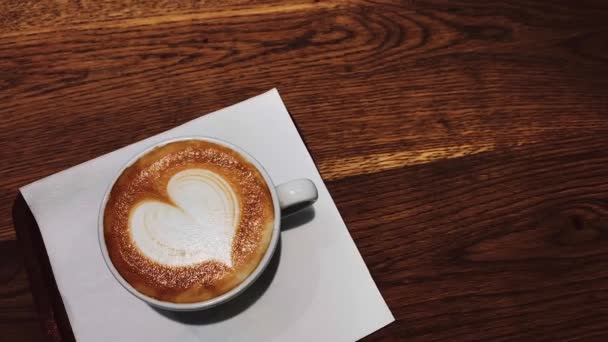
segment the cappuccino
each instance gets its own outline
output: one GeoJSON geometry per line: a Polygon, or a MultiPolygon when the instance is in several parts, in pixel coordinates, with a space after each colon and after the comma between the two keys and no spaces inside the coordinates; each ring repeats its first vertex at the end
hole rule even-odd
{"type": "Polygon", "coordinates": [[[103,215],[103,234],[110,259],[116,270],[130,285],[143,294],[159,300],[177,303],[190,303],[204,301],[218,296],[237,286],[253,272],[266,252],[273,232],[275,215],[272,197],[267,183],[257,168],[237,152],[225,146],[205,140],[186,140],[166,144],[147,153],[122,172],[110,191],[103,215]]]}

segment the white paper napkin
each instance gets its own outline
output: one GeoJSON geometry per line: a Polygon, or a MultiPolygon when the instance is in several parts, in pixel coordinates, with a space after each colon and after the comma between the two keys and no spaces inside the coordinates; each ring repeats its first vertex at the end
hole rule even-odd
{"type": "Polygon", "coordinates": [[[25,186],[21,191],[38,223],[61,295],[77,341],[349,341],[361,338],[393,321],[393,317],[372,279],[349,233],[277,91],[272,91],[199,118],[173,129],[25,186]],[[247,151],[263,164],[276,185],[297,178],[311,178],[319,189],[319,198],[313,210],[284,221],[280,249],[266,272],[249,290],[225,305],[198,313],[174,314],[155,310],[130,294],[115,280],[105,265],[100,252],[96,231],[99,208],[103,195],[116,173],[133,155],[158,142],[169,138],[193,135],[212,136],[231,142],[247,151]]]}

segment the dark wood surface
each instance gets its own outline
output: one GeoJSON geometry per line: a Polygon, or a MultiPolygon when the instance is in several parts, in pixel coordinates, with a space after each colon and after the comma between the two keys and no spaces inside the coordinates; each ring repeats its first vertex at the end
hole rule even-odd
{"type": "Polygon", "coordinates": [[[20,186],[170,128],[201,115],[278,87],[372,274],[398,321],[372,335],[368,340],[604,340],[608,339],[608,6],[605,1],[323,1],[278,0],[182,1],[28,1],[0,0],[0,341],[69,341],[71,335],[36,228],[17,192],[20,186]]]}

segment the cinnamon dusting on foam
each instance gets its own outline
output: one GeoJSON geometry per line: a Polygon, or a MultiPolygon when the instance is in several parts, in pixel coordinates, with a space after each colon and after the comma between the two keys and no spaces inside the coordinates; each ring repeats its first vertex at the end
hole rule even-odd
{"type": "MultiPolygon", "coordinates": [[[[188,140],[168,144],[150,151],[122,173],[111,190],[104,214],[104,235],[110,259],[123,278],[139,291],[151,297],[161,300],[179,303],[196,302],[216,297],[238,285],[255,269],[267,249],[273,229],[274,213],[271,195],[264,179],[257,169],[236,152],[226,147],[206,141],[188,140]],[[185,172],[189,174],[193,170],[204,170],[209,172],[209,176],[221,177],[222,181],[214,181],[218,188],[225,192],[225,185],[230,187],[234,202],[236,217],[231,218],[237,222],[231,244],[230,257],[231,265],[213,258],[202,262],[181,265],[165,262],[168,254],[157,260],[142,252],[132,234],[130,223],[136,208],[152,203],[179,208],[168,192],[169,183],[175,175],[185,172]]],[[[175,253],[176,258],[184,257],[185,251],[178,249],[175,253]]]]}

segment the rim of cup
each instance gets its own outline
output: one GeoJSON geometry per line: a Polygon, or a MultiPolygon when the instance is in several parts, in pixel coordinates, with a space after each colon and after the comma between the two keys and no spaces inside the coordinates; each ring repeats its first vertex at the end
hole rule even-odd
{"type": "Polygon", "coordinates": [[[275,186],[264,167],[250,154],[234,144],[213,137],[203,136],[184,136],[161,141],[150,146],[134,156],[120,168],[105,192],[100,206],[98,220],[98,238],[102,255],[106,265],[116,280],[130,293],[148,304],[157,308],[173,311],[195,311],[210,308],[224,303],[234,298],[248,288],[260,275],[266,268],[276,249],[280,233],[281,212],[275,186]],[[209,141],[229,148],[235,151],[257,168],[264,179],[271,195],[274,211],[274,222],[272,234],[267,248],[262,258],[254,270],[238,285],[226,292],[218,296],[204,301],[189,303],[176,303],[157,299],[141,293],[125,280],[114,266],[109,256],[104,235],[104,213],[109,195],[115,183],[125,170],[142,157],[153,150],[171,143],[188,140],[209,141]]]}

